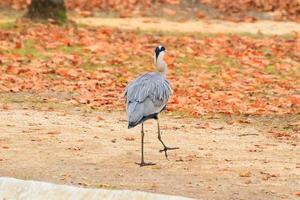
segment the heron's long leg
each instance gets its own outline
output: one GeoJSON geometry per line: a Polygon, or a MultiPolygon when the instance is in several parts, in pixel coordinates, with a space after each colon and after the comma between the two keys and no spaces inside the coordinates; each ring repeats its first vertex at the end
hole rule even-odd
{"type": "MultiPolygon", "coordinates": [[[[157,122],[158,134],[158,138],[160,142],[161,142],[164,147],[164,148],[168,148],[167,147],[164,143],[161,138],[160,130],[159,121],[157,117],[157,122]]],[[[166,156],[167,158],[167,155],[166,156]]]]}
{"type": "Polygon", "coordinates": [[[144,127],[142,122],[142,126],[141,124],[142,127],[141,132],[141,164],[144,163],[144,149],[143,151],[144,143],[144,127]]]}
{"type": "Polygon", "coordinates": [[[144,166],[151,165],[155,165],[155,163],[150,163],[152,162],[146,163],[144,161],[144,127],[142,122],[141,137],[141,163],[135,163],[137,164],[141,166],[141,167],[144,166]]]}
{"type": "Polygon", "coordinates": [[[167,147],[164,143],[161,138],[160,130],[159,121],[157,117],[156,121],[157,120],[158,135],[158,138],[160,142],[161,142],[164,147],[165,148],[159,151],[160,152],[165,152],[165,156],[167,160],[168,158],[167,150],[172,150],[179,149],[179,147],[174,147],[170,148],[172,147],[167,147]]]}

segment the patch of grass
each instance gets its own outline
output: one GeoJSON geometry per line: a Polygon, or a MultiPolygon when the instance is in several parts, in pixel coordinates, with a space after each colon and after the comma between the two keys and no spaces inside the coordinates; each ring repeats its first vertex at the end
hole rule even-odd
{"type": "Polygon", "coordinates": [[[47,57],[43,52],[40,51],[35,47],[36,41],[32,40],[27,40],[23,42],[21,48],[16,48],[9,50],[4,51],[4,53],[13,54],[22,56],[26,57],[30,57],[31,56],[35,58],[44,60],[48,59],[48,55],[47,57]]]}
{"type": "Polygon", "coordinates": [[[32,40],[28,40],[23,43],[21,48],[17,48],[13,50],[13,53],[18,54],[23,56],[34,55],[32,56],[39,54],[39,52],[35,49],[34,44],[36,43],[32,40]]]}
{"type": "Polygon", "coordinates": [[[82,54],[83,52],[83,50],[81,46],[77,45],[72,45],[70,46],[61,46],[58,50],[62,52],[62,53],[69,54],[82,54]]]}
{"type": "MultiPolygon", "coordinates": [[[[221,55],[217,57],[213,57],[213,61],[211,58],[199,57],[192,57],[188,56],[177,58],[176,61],[179,65],[188,65],[189,70],[192,71],[198,70],[202,71],[204,70],[209,73],[217,73],[221,72],[223,68],[236,68],[240,67],[240,63],[237,59],[228,57],[223,55],[221,55]]],[[[174,68],[176,74],[177,72],[180,76],[180,74],[182,70],[179,66],[178,68],[174,68]]]]}
{"type": "Polygon", "coordinates": [[[15,22],[13,21],[8,20],[8,21],[1,22],[0,20],[0,30],[9,30],[14,28],[15,24],[15,22]]]}
{"type": "MultiPolygon", "coordinates": [[[[185,57],[180,57],[176,59],[176,62],[179,64],[184,65],[188,65],[189,69],[192,70],[202,69],[206,67],[209,63],[205,58],[199,57],[194,57],[192,58],[188,56],[183,56],[185,57]]],[[[178,69],[180,69],[179,67],[178,69]]]]}
{"type": "Polygon", "coordinates": [[[236,33],[225,33],[225,35],[232,36],[236,35],[242,37],[246,37],[256,39],[264,39],[273,37],[273,35],[265,34],[252,33],[246,32],[240,32],[236,33]]]}
{"type": "Polygon", "coordinates": [[[61,93],[55,94],[52,96],[57,97],[57,100],[52,100],[48,101],[44,101],[46,94],[39,93],[25,92],[21,92],[13,93],[7,92],[5,93],[0,93],[0,104],[11,106],[14,108],[22,108],[41,109],[58,110],[65,111],[69,111],[75,108],[73,105],[68,103],[66,97],[60,97],[65,95],[61,93]]]}
{"type": "Polygon", "coordinates": [[[6,104],[4,105],[11,103],[12,103],[12,98],[8,95],[6,94],[8,93],[0,93],[0,103],[2,104],[6,104]]]}
{"type": "Polygon", "coordinates": [[[128,71],[133,74],[139,74],[144,73],[148,71],[152,71],[155,70],[154,64],[153,63],[153,59],[151,59],[151,55],[149,53],[149,57],[148,55],[140,56],[132,56],[128,59],[124,61],[123,66],[127,67],[128,71]]]}
{"type": "Polygon", "coordinates": [[[200,32],[188,33],[184,32],[170,31],[150,30],[145,30],[137,29],[136,32],[137,35],[149,35],[153,36],[154,35],[163,37],[170,36],[179,37],[177,38],[186,37],[193,37],[196,39],[202,39],[206,37],[215,38],[219,35],[215,33],[206,33],[200,32]]]}
{"type": "Polygon", "coordinates": [[[210,66],[206,68],[206,71],[210,73],[217,74],[221,72],[222,70],[221,66],[220,65],[216,65],[215,64],[211,65],[208,65],[210,66]]]}
{"type": "Polygon", "coordinates": [[[85,62],[80,65],[80,67],[87,71],[94,71],[102,67],[101,65],[94,64],[88,61],[85,62]]]}
{"type": "MultiPolygon", "coordinates": [[[[245,32],[229,33],[219,33],[199,32],[192,32],[194,33],[187,32],[169,31],[149,30],[139,30],[141,29],[137,30],[137,33],[143,35],[143,34],[150,35],[167,36],[184,37],[192,37],[196,39],[213,38],[217,38],[221,35],[228,36],[234,36],[247,37],[255,39],[262,39],[274,37],[274,35],[264,34],[257,34],[245,32]]],[[[284,35],[276,36],[284,39],[289,38],[292,36],[289,34],[285,34],[287,35],[284,35]]]]}
{"type": "Polygon", "coordinates": [[[279,36],[282,38],[286,40],[294,40],[295,38],[296,36],[297,38],[297,35],[292,33],[288,33],[290,34],[286,34],[279,36]]]}
{"type": "Polygon", "coordinates": [[[177,111],[179,110],[175,110],[173,111],[165,111],[160,114],[163,116],[172,116],[178,118],[191,118],[194,117],[190,115],[189,111],[185,110],[177,111]]]}
{"type": "Polygon", "coordinates": [[[43,102],[41,98],[37,95],[32,93],[24,92],[19,92],[15,93],[11,92],[2,92],[4,93],[0,93],[0,103],[5,104],[22,104],[30,102],[33,103],[39,103],[43,102]]]}
{"type": "MultiPolygon", "coordinates": [[[[184,36],[196,38],[195,39],[213,38],[217,38],[221,35],[228,36],[234,36],[245,37],[255,39],[265,39],[272,38],[275,36],[271,34],[262,34],[245,32],[227,33],[215,33],[199,32],[195,32],[191,33],[187,32],[169,31],[151,30],[143,30],[140,29],[136,30],[136,33],[140,35],[148,35],[167,36],[184,37],[184,36]]],[[[277,37],[284,40],[291,40],[295,38],[295,34],[285,34],[281,35],[276,35],[276,37],[277,37]]],[[[115,28],[110,27],[113,29],[115,28]]]]}
{"type": "Polygon", "coordinates": [[[275,65],[268,65],[265,69],[265,71],[269,74],[277,74],[278,72],[274,66],[275,65]]]}
{"type": "Polygon", "coordinates": [[[14,19],[18,18],[22,17],[25,13],[27,11],[21,10],[16,10],[12,8],[4,6],[5,7],[0,7],[0,18],[5,19],[11,19],[16,20],[14,19]]]}
{"type": "Polygon", "coordinates": [[[232,67],[236,68],[240,67],[240,63],[237,59],[226,56],[220,56],[219,59],[226,67],[232,68],[232,67]]]}
{"type": "Polygon", "coordinates": [[[203,60],[202,63],[202,67],[205,71],[209,73],[216,74],[220,73],[222,71],[222,67],[221,62],[213,63],[215,62],[209,62],[205,60],[203,60]]]}
{"type": "Polygon", "coordinates": [[[261,51],[263,52],[265,58],[271,60],[275,59],[275,57],[270,49],[266,47],[264,47],[264,49],[263,47],[261,51]]]}

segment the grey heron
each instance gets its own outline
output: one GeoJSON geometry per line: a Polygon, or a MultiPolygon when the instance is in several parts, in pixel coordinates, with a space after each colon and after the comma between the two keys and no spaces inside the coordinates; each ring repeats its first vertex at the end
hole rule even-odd
{"type": "Polygon", "coordinates": [[[158,72],[151,72],[141,75],[130,83],[125,89],[124,95],[126,99],[126,110],[128,118],[128,127],[129,129],[141,124],[141,163],[136,163],[141,166],[154,165],[154,163],[146,163],[144,160],[144,121],[151,119],[155,119],[157,122],[158,140],[162,143],[163,149],[159,152],[164,152],[167,160],[168,158],[167,150],[180,149],[176,147],[171,148],[166,146],[161,137],[158,114],[165,109],[169,98],[171,94],[171,87],[169,82],[166,78],[167,70],[167,65],[164,60],[164,56],[166,52],[165,47],[161,46],[155,47],[154,57],[154,61],[157,71],[158,72]]]}

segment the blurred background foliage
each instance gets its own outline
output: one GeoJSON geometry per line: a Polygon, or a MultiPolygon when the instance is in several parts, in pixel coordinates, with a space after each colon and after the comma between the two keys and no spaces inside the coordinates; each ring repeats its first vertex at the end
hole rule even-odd
{"type": "MultiPolygon", "coordinates": [[[[155,16],[159,17],[164,16],[175,18],[179,16],[179,20],[186,20],[192,18],[196,19],[200,18],[219,19],[234,21],[246,21],[251,22],[259,19],[286,20],[300,21],[300,4],[299,0],[238,0],[234,1],[230,0],[65,0],[66,7],[69,11],[73,11],[83,16],[94,16],[101,15],[101,12],[110,13],[118,17],[144,16],[151,17],[155,16]]],[[[9,7],[18,10],[25,10],[30,4],[32,0],[0,0],[0,6],[9,7]]],[[[46,0],[49,1],[58,1],[56,0],[46,0]]]]}

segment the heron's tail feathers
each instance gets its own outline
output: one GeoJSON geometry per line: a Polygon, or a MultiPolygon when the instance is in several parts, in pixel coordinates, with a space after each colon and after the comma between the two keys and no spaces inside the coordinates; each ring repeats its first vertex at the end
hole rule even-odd
{"type": "Polygon", "coordinates": [[[129,123],[128,125],[128,129],[130,129],[136,126],[137,125],[139,124],[137,124],[129,123]]]}
{"type": "Polygon", "coordinates": [[[128,127],[129,129],[134,127],[140,123],[142,122],[143,116],[143,105],[138,102],[132,102],[127,105],[128,124],[128,127]]]}

